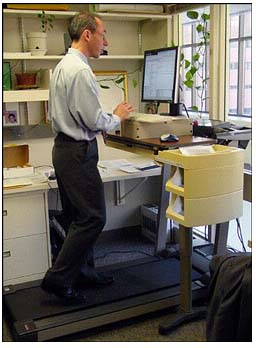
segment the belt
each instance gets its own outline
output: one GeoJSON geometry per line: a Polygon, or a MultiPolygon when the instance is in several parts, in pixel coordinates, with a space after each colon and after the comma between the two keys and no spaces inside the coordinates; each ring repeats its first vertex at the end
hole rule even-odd
{"type": "MultiPolygon", "coordinates": [[[[57,141],[69,142],[76,143],[88,143],[91,141],[85,140],[75,140],[74,138],[70,137],[69,136],[65,134],[60,132],[61,133],[58,133],[55,139],[57,141]]],[[[93,138],[92,142],[94,140],[93,138]]]]}

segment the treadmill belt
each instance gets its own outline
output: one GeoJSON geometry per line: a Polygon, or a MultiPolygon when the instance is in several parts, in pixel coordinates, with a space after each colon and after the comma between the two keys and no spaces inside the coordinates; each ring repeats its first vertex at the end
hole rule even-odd
{"type": "MultiPolygon", "coordinates": [[[[56,315],[70,312],[76,310],[94,307],[97,305],[104,304],[132,297],[149,293],[158,290],[178,285],[180,282],[180,262],[174,258],[157,260],[146,263],[130,266],[126,268],[118,269],[111,272],[114,276],[115,281],[111,284],[107,286],[99,288],[85,288],[84,290],[88,300],[83,305],[63,305],[63,301],[52,295],[48,296],[39,286],[18,290],[15,292],[4,295],[4,302],[13,321],[33,320],[40,319],[56,315]]],[[[192,273],[192,280],[200,279],[201,274],[193,270],[192,273]]]]}

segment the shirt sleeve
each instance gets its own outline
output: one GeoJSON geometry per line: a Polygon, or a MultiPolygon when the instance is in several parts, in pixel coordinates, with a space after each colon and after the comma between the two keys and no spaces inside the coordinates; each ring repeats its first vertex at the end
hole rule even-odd
{"type": "Polygon", "coordinates": [[[108,131],[113,129],[120,124],[120,119],[117,115],[105,113],[103,109],[98,97],[98,88],[96,80],[90,72],[85,69],[78,72],[74,77],[70,83],[68,90],[69,110],[72,116],[75,120],[82,128],[86,128],[95,131],[108,131]]]}

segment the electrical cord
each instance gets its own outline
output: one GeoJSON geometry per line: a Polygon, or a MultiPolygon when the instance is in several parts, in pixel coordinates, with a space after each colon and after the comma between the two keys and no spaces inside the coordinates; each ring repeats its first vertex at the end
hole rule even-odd
{"type": "Polygon", "coordinates": [[[232,247],[228,247],[227,250],[228,251],[232,253],[241,253],[239,251],[232,247]]]}
{"type": "Polygon", "coordinates": [[[185,103],[181,103],[183,106],[186,112],[188,118],[190,118],[188,111],[186,107],[185,103]]]}
{"type": "Polygon", "coordinates": [[[236,218],[237,226],[237,234],[238,238],[240,241],[244,252],[246,252],[246,250],[243,239],[241,227],[240,223],[239,218],[236,218]]]}

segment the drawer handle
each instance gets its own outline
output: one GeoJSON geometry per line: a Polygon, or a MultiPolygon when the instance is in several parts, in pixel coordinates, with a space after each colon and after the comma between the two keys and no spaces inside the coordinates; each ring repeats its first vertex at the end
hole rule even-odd
{"type": "Polygon", "coordinates": [[[7,215],[7,210],[3,210],[3,216],[7,216],[8,214],[7,215]]]}
{"type": "Polygon", "coordinates": [[[11,252],[10,251],[7,251],[3,252],[3,258],[11,257],[11,252]]]}

